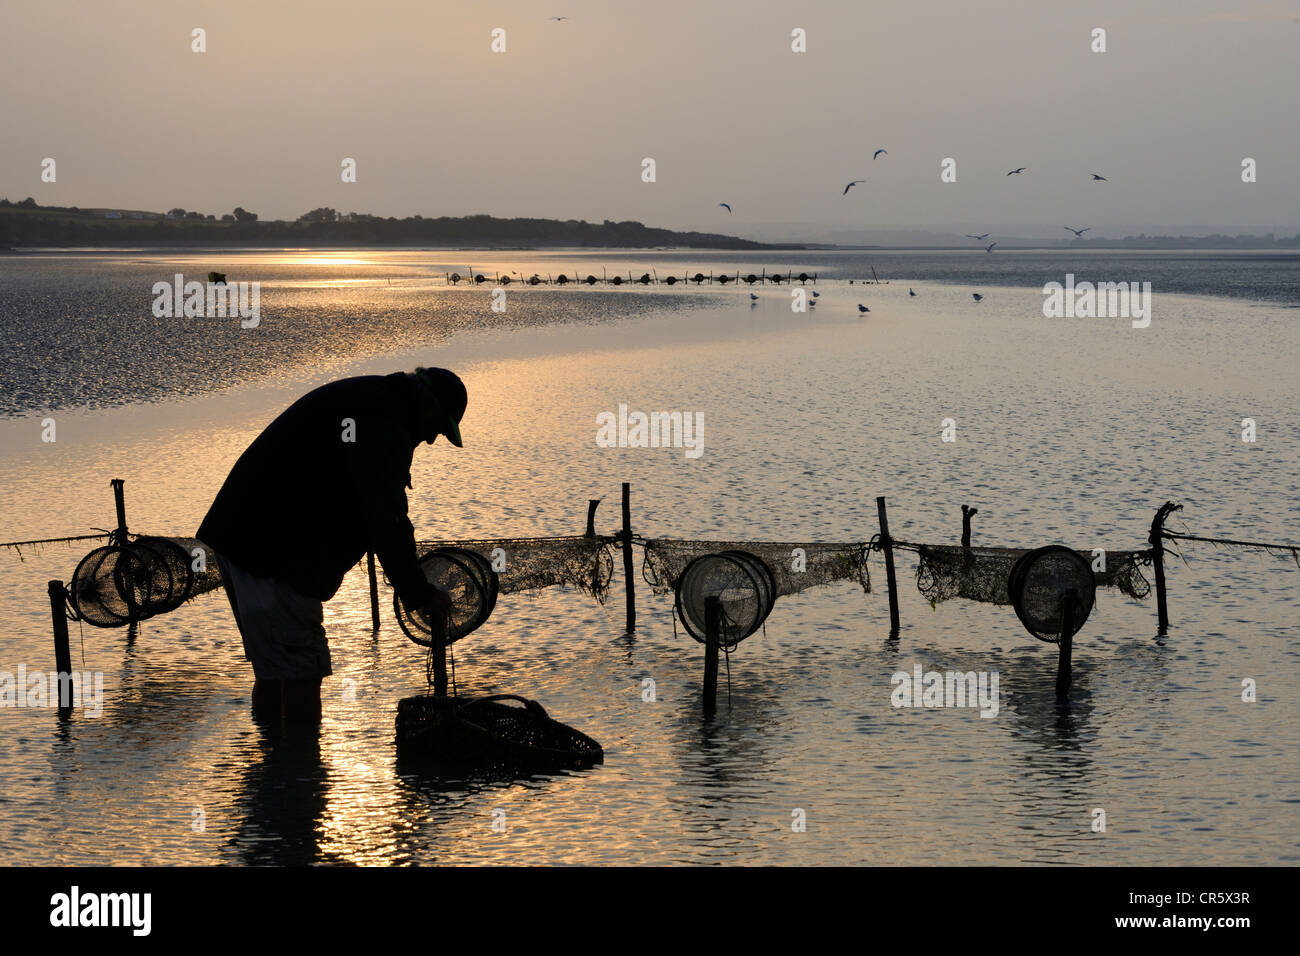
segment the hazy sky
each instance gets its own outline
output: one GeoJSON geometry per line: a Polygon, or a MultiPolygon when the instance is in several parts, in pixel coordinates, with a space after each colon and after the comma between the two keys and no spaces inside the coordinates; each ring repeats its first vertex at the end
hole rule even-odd
{"type": "Polygon", "coordinates": [[[746,2],[429,2],[42,0],[0,5],[0,195],[62,205],[228,212],[239,204],[267,218],[293,218],[318,205],[385,215],[491,215],[640,220],[652,225],[744,232],[756,223],[817,222],[836,229],[964,223],[1199,223],[1292,234],[1300,230],[1300,0],[1057,3],[1040,0],[746,2]],[[957,159],[957,183],[940,183],[940,160],[957,159]],[[357,159],[358,183],[340,182],[342,158],[357,159]],[[1258,183],[1241,183],[1242,158],[1258,161],[1258,183]],[[1107,30],[1107,53],[1089,52],[1093,27],[1107,30]],[[57,160],[57,184],[39,181],[44,157],[57,160]],[[657,160],[657,183],[641,182],[642,158],[657,160]],[[791,30],[807,30],[807,53],[791,52],[791,30]],[[207,53],[190,52],[194,27],[206,29],[207,53]],[[506,29],[507,53],[489,50],[494,27],[506,29]],[[845,182],[868,179],[842,198],[845,182]]]}

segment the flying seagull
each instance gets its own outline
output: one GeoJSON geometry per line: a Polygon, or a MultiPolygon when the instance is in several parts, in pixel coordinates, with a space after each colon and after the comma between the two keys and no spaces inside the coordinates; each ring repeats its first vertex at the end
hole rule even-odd
{"type": "Polygon", "coordinates": [[[1076,230],[1069,226],[1065,226],[1065,228],[1075,234],[1075,236],[1081,238],[1084,232],[1090,231],[1090,227],[1085,227],[1084,229],[1076,230]]]}
{"type": "Polygon", "coordinates": [[[1090,173],[1094,181],[1104,181],[1108,182],[1107,178],[1094,173],[1090,173]]]}
{"type": "Polygon", "coordinates": [[[965,234],[967,238],[975,239],[979,241],[983,241],[988,239],[991,234],[985,233],[987,234],[977,235],[965,234]]]}
{"type": "Polygon", "coordinates": [[[873,161],[878,158],[881,154],[887,155],[887,151],[882,148],[876,151],[873,155],[873,161]]]}
{"type": "Polygon", "coordinates": [[[860,313],[869,313],[870,309],[864,305],[858,303],[858,309],[860,313]]]}
{"type": "Polygon", "coordinates": [[[993,249],[998,243],[996,241],[990,244],[986,249],[986,253],[991,253],[993,249]]]}
{"type": "Polygon", "coordinates": [[[973,298],[975,302],[981,301],[983,297],[981,293],[972,293],[973,298]]]}
{"type": "Polygon", "coordinates": [[[1011,171],[1006,174],[1008,176],[1023,173],[1027,167],[1021,167],[1011,171]]]}
{"type": "Polygon", "coordinates": [[[847,195],[848,191],[854,186],[861,183],[865,183],[865,180],[857,180],[849,183],[844,189],[842,195],[847,195]]]}
{"type": "Polygon", "coordinates": [[[732,213],[732,209],[728,203],[719,203],[719,206],[727,208],[729,213],[732,213]]]}
{"type": "Polygon", "coordinates": [[[547,18],[553,21],[561,21],[569,19],[569,17],[565,16],[554,16],[547,18]]]}

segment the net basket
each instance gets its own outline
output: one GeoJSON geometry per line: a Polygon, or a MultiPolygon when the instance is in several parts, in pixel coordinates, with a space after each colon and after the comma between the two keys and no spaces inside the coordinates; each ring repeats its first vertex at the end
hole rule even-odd
{"type": "Polygon", "coordinates": [[[453,770],[548,772],[585,769],[604,762],[600,744],[578,731],[551,718],[538,702],[516,695],[502,694],[464,700],[458,698],[423,695],[400,700],[396,720],[396,740],[399,756],[453,770]],[[524,706],[505,703],[512,700],[524,706]]]}
{"type": "Polygon", "coordinates": [[[676,612],[688,633],[701,644],[707,640],[707,601],[717,597],[719,604],[719,640],[724,647],[732,647],[758,630],[771,612],[776,595],[776,581],[769,567],[758,556],[739,550],[728,550],[715,554],[706,554],[693,559],[682,574],[676,588],[676,612]]]}

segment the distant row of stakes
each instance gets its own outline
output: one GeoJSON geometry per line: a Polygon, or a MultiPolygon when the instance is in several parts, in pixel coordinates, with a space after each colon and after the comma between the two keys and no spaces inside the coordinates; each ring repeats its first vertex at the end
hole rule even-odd
{"type": "Polygon", "coordinates": [[[533,286],[547,284],[563,285],[572,284],[593,286],[600,284],[618,286],[625,284],[663,284],[672,286],[680,282],[686,284],[693,283],[697,285],[716,282],[724,285],[731,282],[752,284],[769,282],[775,284],[797,282],[801,284],[816,283],[818,275],[803,272],[796,274],[765,273],[740,275],[704,273],[686,274],[680,279],[672,274],[660,280],[655,270],[635,278],[629,269],[626,280],[619,273],[609,278],[604,269],[600,278],[590,274],[584,277],[577,273],[571,278],[562,273],[555,279],[548,273],[545,278],[535,273],[526,279],[518,272],[503,274],[497,273],[493,280],[485,274],[471,271],[467,277],[454,272],[445,276],[450,285],[457,285],[462,281],[480,284],[491,282],[504,286],[516,281],[533,286]]]}

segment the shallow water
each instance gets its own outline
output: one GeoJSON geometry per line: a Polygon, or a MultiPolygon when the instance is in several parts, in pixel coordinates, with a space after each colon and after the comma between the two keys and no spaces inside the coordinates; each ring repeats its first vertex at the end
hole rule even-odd
{"type": "MultiPolygon", "coordinates": [[[[1282,559],[1197,546],[1170,565],[1171,633],[1157,640],[1154,609],[1106,590],[1076,643],[1073,698],[1060,708],[1052,697],[1056,649],[1029,638],[1010,609],[952,601],[932,609],[914,587],[912,555],[900,555],[902,636],[890,643],[882,562],[872,560],[873,594],[846,583],[779,600],[766,628],[732,654],[719,717],[700,718],[701,648],[672,625],[671,604],[640,583],[636,636],[624,634],[620,572],[608,607],[562,590],[502,598],[490,622],[455,648],[460,692],[522,692],[605,745],[606,763],[590,772],[508,784],[439,784],[394,763],[395,701],[424,688],[423,659],[391,621],[373,639],[361,569],[325,609],[334,657],[319,741],[268,743],[248,716],[249,673],[224,597],[210,594],[129,634],[73,627],[73,666],[104,672],[104,713],[60,724],[51,710],[0,708],[0,863],[329,862],[384,863],[1294,863],[1300,856],[1295,624],[1300,570],[1282,559]],[[890,675],[919,663],[926,670],[998,671],[1001,711],[892,708],[890,675]],[[1240,702],[1244,677],[1258,681],[1259,702],[1240,702]],[[1095,808],[1106,810],[1107,832],[1091,831],[1095,808]],[[805,811],[807,832],[792,832],[793,811],[805,811]],[[645,677],[655,680],[657,700],[641,699],[645,677]]],[[[791,315],[788,290],[704,290],[708,307],[690,308],[682,294],[528,291],[555,308],[511,317],[509,329],[482,328],[483,303],[454,291],[436,305],[451,317],[435,343],[336,341],[311,362],[266,361],[273,374],[237,369],[223,391],[103,410],[78,400],[57,414],[58,442],[41,443],[39,413],[0,421],[0,537],[11,541],[111,524],[110,477],[125,477],[131,528],[152,533],[192,533],[233,460],[264,423],[308,386],[341,374],[443,363],[461,371],[471,394],[463,450],[425,446],[415,456],[412,519],[423,536],[566,534],[582,528],[587,498],[603,497],[598,528],[616,525],[619,481],[630,481],[639,534],[864,541],[876,532],[875,495],[888,495],[892,530],[899,539],[954,543],[963,503],[976,505],[975,544],[1141,548],[1155,507],[1168,498],[1187,506],[1170,525],[1233,537],[1299,538],[1294,372],[1300,349],[1293,309],[1267,304],[1157,293],[1152,327],[1137,331],[1125,319],[1044,320],[1037,289],[987,286],[977,306],[965,286],[912,279],[862,290],[828,282],[813,315],[791,315]],[[679,449],[598,449],[594,416],[622,402],[637,410],[691,410],[705,417],[705,454],[692,461],[679,449]],[[1240,420],[1259,422],[1259,441],[1241,443],[1240,420]],[[940,420],[957,420],[957,442],[940,442],[940,420]],[[573,302],[589,309],[579,325],[561,324],[573,302]]],[[[52,666],[45,581],[68,578],[84,548],[0,553],[0,670],[52,666]]],[[[374,302],[342,293],[322,300],[360,328],[374,302]]],[[[163,363],[146,336],[138,364],[163,363]]]]}

